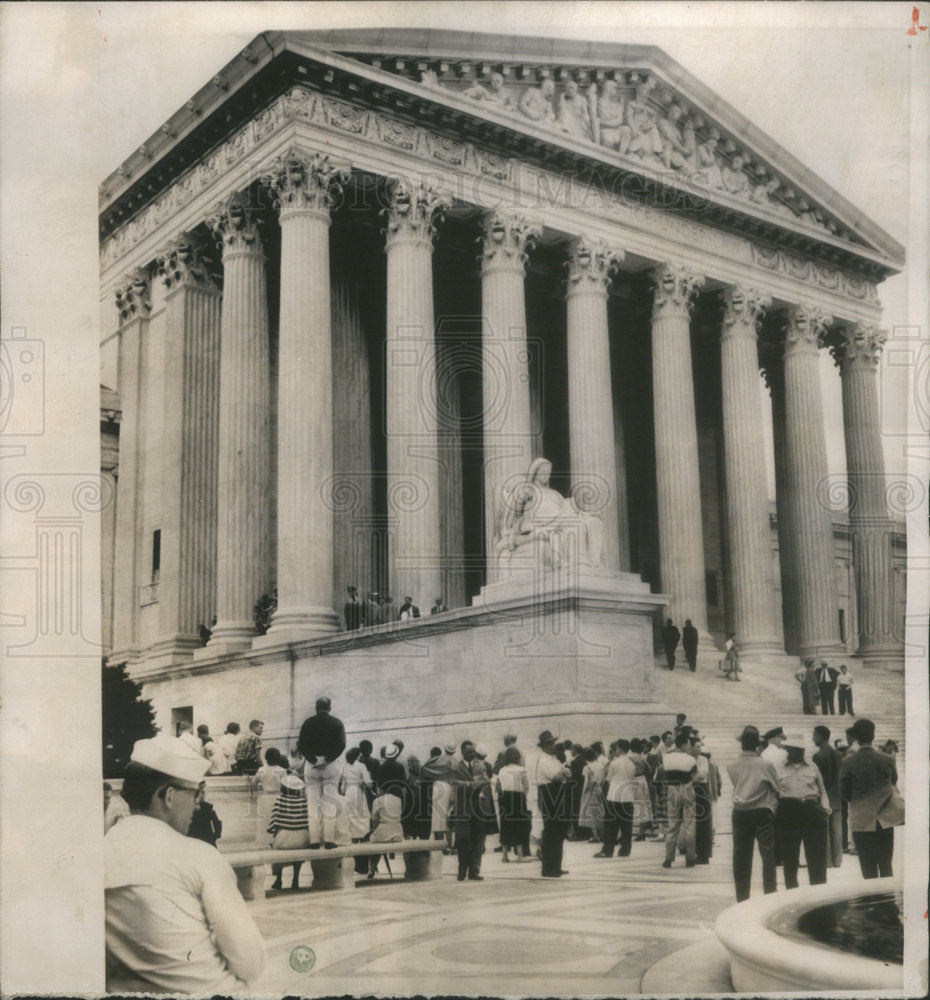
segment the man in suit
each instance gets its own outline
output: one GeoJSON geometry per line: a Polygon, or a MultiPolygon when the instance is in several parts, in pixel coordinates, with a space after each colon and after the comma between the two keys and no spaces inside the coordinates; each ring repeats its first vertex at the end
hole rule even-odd
{"type": "Polygon", "coordinates": [[[458,859],[458,881],[468,880],[481,881],[480,868],[485,846],[485,822],[488,818],[488,809],[493,816],[493,805],[490,798],[490,783],[484,761],[478,758],[474,741],[466,740],[461,744],[461,758],[453,769],[451,780],[455,795],[452,822],[458,859]]]}
{"type": "Polygon", "coordinates": [[[421,617],[419,607],[413,604],[412,597],[408,596],[404,598],[404,602],[400,608],[398,614],[398,620],[403,621],[421,617]]]}
{"type": "Polygon", "coordinates": [[[821,714],[835,714],[835,693],[839,672],[825,661],[821,661],[817,673],[817,680],[820,692],[821,708],[821,714]]]}
{"type": "Polygon", "coordinates": [[[841,867],[843,850],[842,843],[842,804],[839,788],[839,776],[842,757],[838,751],[830,745],[830,730],[825,726],[819,725],[813,728],[813,742],[819,748],[812,758],[813,762],[820,770],[826,790],[831,810],[828,820],[827,866],[837,868],[841,867]]]}
{"type": "Polygon", "coordinates": [[[344,617],[347,630],[357,630],[363,623],[363,607],[357,598],[357,588],[354,586],[348,586],[347,591],[349,596],[344,606],[344,617]]]}
{"type": "Polygon", "coordinates": [[[680,640],[681,636],[679,629],[675,626],[672,619],[668,618],[665,625],[662,629],[661,634],[662,642],[666,657],[669,670],[674,670],[676,659],[675,651],[680,640]]]}
{"type": "Polygon", "coordinates": [[[698,631],[693,625],[690,619],[686,619],[682,637],[682,646],[690,671],[695,673],[696,669],[696,661],[699,638],[698,631]]]}

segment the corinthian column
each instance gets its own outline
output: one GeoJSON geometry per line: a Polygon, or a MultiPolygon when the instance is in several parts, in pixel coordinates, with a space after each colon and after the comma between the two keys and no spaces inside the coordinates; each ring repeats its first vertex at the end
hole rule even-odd
{"type": "Polygon", "coordinates": [[[483,401],[485,528],[488,583],[497,579],[495,548],[503,488],[526,472],[533,458],[533,428],[530,408],[529,357],[527,344],[524,277],[528,251],[541,232],[541,227],[530,223],[525,217],[495,210],[485,216],[481,264],[483,328],[483,401]]]}
{"type": "Polygon", "coordinates": [[[116,303],[119,313],[119,356],[118,389],[122,410],[120,433],[122,447],[119,462],[115,540],[113,650],[109,659],[114,663],[133,661],[139,647],[138,625],[139,587],[152,578],[143,572],[141,549],[143,452],[141,447],[144,389],[142,357],[143,345],[148,333],[151,308],[151,282],[147,271],[139,269],[129,275],[116,293],[116,303]]]}
{"type": "Polygon", "coordinates": [[[657,491],[658,503],[661,587],[670,598],[668,614],[679,624],[688,617],[708,645],[711,641],[707,631],[706,592],[695,408],[690,339],[690,316],[694,295],[703,285],[703,277],[684,267],[666,263],[654,270],[655,292],[652,322],[652,352],[657,491]]]}
{"type": "Polygon", "coordinates": [[[877,391],[877,369],[885,334],[875,328],[856,323],[843,327],[841,348],[837,353],[841,370],[847,469],[849,488],[849,516],[857,602],[858,652],[867,661],[901,660],[901,643],[894,638],[894,601],[892,559],[892,541],[893,523],[888,514],[886,503],[887,492],[880,427],[877,391]]]}
{"type": "Polygon", "coordinates": [[[332,488],[333,472],[332,328],[329,251],[330,210],[333,197],[349,176],[348,168],[332,165],[327,157],[291,150],[276,159],[264,181],[274,192],[280,213],[281,237],[281,273],[278,380],[277,469],[277,573],[278,603],[268,635],[275,641],[294,641],[339,631],[339,617],[332,608],[334,544],[332,488]]]}
{"type": "Polygon", "coordinates": [[[831,317],[811,305],[797,305],[788,309],[784,357],[786,480],[785,501],[788,534],[795,540],[789,566],[792,575],[783,578],[783,588],[795,587],[798,595],[798,632],[799,654],[804,657],[842,652],[838,632],[838,605],[834,565],[832,517],[823,500],[827,474],[827,464],[818,358],[820,339],[831,317]]]}
{"type": "Polygon", "coordinates": [[[607,309],[608,285],[623,257],[623,252],[581,237],[573,241],[570,250],[567,295],[567,338],[570,446],[573,499],[581,508],[602,518],[604,527],[603,565],[612,570],[620,570],[620,535],[614,415],[607,309]]]}
{"type": "Polygon", "coordinates": [[[724,292],[724,310],[721,344],[722,394],[727,536],[732,584],[731,624],[741,650],[748,654],[764,652],[780,654],[784,651],[777,634],[766,481],[764,433],[757,344],[757,325],[771,300],[754,289],[731,287],[724,292]]]}
{"type": "Polygon", "coordinates": [[[439,458],[433,299],[432,252],[435,220],[448,206],[448,202],[429,186],[398,179],[390,186],[386,243],[387,267],[386,400],[387,458],[388,462],[389,582],[397,597],[411,596],[419,605],[444,592],[441,552],[439,477],[444,474],[439,458]]]}
{"type": "Polygon", "coordinates": [[[255,633],[253,611],[257,598],[270,591],[272,580],[270,554],[270,401],[269,338],[265,262],[257,221],[245,199],[235,195],[218,205],[208,223],[222,241],[224,276],[221,314],[220,411],[217,522],[217,620],[209,646],[214,649],[248,647],[255,633]]]}
{"type": "Polygon", "coordinates": [[[175,663],[199,647],[198,625],[209,626],[214,613],[216,579],[218,388],[219,377],[221,296],[208,270],[202,247],[188,234],[180,234],[157,260],[166,290],[163,432],[164,453],[170,457],[162,474],[161,567],[159,586],[159,637],[149,657],[175,663]]]}

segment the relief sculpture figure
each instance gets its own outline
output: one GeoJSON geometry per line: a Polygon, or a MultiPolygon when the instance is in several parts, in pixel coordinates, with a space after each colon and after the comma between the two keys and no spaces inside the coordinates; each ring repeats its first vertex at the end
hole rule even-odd
{"type": "Polygon", "coordinates": [[[524,91],[519,100],[519,110],[528,118],[535,122],[554,123],[555,117],[552,101],[555,91],[555,84],[551,78],[545,78],[539,87],[531,87],[524,91]]]}

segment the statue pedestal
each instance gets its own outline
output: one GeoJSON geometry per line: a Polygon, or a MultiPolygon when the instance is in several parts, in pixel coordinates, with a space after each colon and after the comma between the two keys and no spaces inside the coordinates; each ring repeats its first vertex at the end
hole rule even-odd
{"type": "Polygon", "coordinates": [[[592,600],[606,600],[625,608],[640,608],[648,615],[667,604],[666,596],[652,593],[648,584],[637,575],[610,570],[604,567],[574,563],[554,569],[543,569],[533,553],[518,556],[515,552],[504,569],[496,581],[483,587],[480,592],[472,601],[472,607],[491,609],[515,606],[525,602],[544,603],[569,599],[592,600]]]}

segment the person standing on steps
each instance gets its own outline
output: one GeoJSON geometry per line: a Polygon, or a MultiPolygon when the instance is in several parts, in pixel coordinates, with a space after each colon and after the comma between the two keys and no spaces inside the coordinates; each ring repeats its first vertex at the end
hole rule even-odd
{"type": "Polygon", "coordinates": [[[845,664],[840,664],[839,673],[837,680],[837,688],[839,703],[839,714],[843,715],[847,713],[854,718],[855,714],[853,707],[853,678],[845,664]]]}
{"type": "Polygon", "coordinates": [[[691,619],[686,619],[682,635],[682,646],[690,672],[696,672],[696,663],[699,639],[698,631],[693,625],[691,619]]]}
{"type": "Polygon", "coordinates": [[[681,636],[679,629],[675,626],[672,619],[668,618],[661,632],[662,643],[665,653],[668,669],[671,671],[675,669],[676,657],[676,649],[680,640],[681,636]]]}
{"type": "Polygon", "coordinates": [[[835,714],[835,692],[839,675],[839,671],[829,665],[827,661],[822,660],[816,673],[819,689],[822,715],[835,714]]]}

